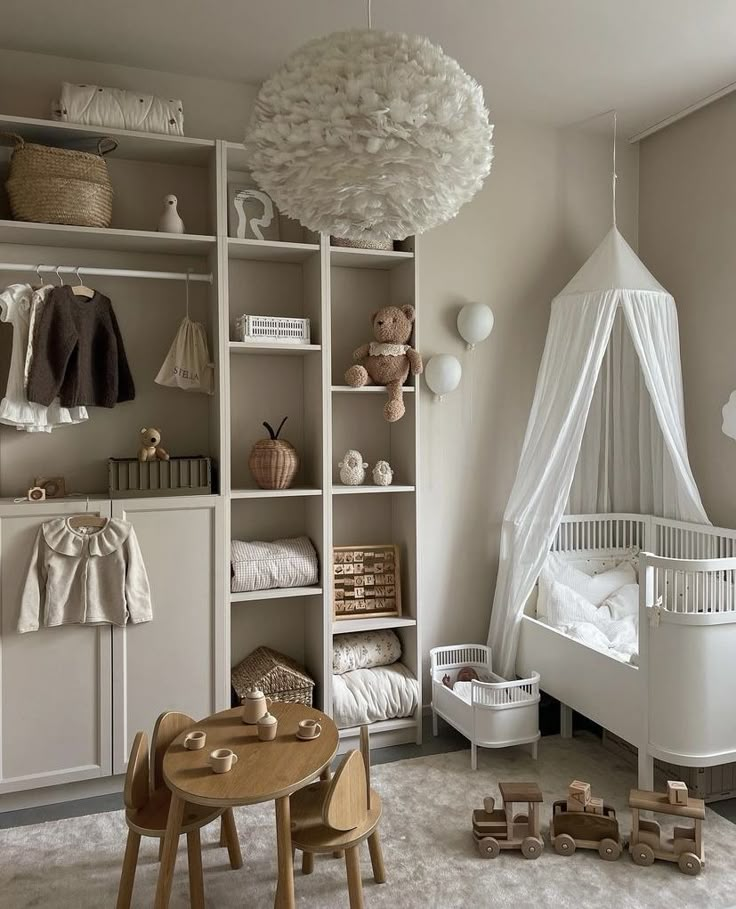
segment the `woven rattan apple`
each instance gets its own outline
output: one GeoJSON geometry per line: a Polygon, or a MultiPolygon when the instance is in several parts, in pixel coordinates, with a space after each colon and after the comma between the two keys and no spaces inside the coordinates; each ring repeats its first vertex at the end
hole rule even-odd
{"type": "Polygon", "coordinates": [[[269,438],[258,440],[252,448],[249,459],[249,467],[254,478],[259,487],[265,489],[285,489],[291,486],[299,467],[299,457],[293,445],[286,440],[278,438],[287,419],[285,416],[275,432],[269,423],[264,421],[263,425],[269,433],[269,438]]]}

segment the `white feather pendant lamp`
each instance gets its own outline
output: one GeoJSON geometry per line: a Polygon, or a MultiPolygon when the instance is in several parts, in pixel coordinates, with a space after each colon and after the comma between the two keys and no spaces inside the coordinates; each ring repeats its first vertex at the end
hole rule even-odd
{"type": "Polygon", "coordinates": [[[454,217],[481,187],[490,170],[493,156],[492,133],[481,87],[457,63],[425,38],[367,29],[338,32],[308,43],[289,57],[283,67],[261,86],[246,138],[253,176],[262,190],[269,193],[280,210],[312,230],[348,239],[396,240],[425,231],[454,217]]]}

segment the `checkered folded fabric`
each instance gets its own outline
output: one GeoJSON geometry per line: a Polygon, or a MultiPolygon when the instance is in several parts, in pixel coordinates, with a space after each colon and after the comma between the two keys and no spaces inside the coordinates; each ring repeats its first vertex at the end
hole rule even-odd
{"type": "Polygon", "coordinates": [[[318,583],[318,563],[317,554],[311,541],[307,536],[277,540],[269,543],[257,541],[251,542],[231,541],[231,592],[241,592],[279,588],[287,588],[314,585],[318,583]]]}

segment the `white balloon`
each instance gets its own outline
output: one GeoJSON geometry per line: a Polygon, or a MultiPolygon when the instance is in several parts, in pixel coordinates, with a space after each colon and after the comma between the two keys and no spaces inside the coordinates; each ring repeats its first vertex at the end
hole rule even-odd
{"type": "Polygon", "coordinates": [[[459,333],[466,342],[468,349],[473,349],[476,344],[481,342],[489,336],[494,326],[494,316],[492,310],[487,305],[480,303],[468,303],[462,307],[457,318],[457,325],[459,333]]]}
{"type": "Polygon", "coordinates": [[[459,360],[454,356],[446,354],[433,356],[427,363],[424,372],[426,383],[434,393],[437,399],[441,400],[443,396],[455,390],[459,385],[462,374],[462,367],[459,360]]]}

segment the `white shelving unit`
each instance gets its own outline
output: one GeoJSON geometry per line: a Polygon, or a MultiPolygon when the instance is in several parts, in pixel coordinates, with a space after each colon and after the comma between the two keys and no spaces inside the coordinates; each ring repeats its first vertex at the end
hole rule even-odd
{"type": "MultiPolygon", "coordinates": [[[[165,445],[174,453],[205,452],[218,464],[219,488],[213,491],[216,608],[212,620],[211,651],[216,707],[230,705],[230,667],[263,643],[302,661],[316,681],[315,703],[331,713],[332,636],[362,630],[393,627],[402,639],[404,661],[421,682],[419,555],[417,549],[419,385],[405,387],[406,416],[394,425],[383,421],[384,388],[353,389],[344,385],[343,373],[352,362],[352,349],[371,339],[370,314],[382,304],[417,303],[414,242],[395,252],[331,247],[328,237],[311,235],[282,217],[280,241],[245,240],[228,237],[227,184],[242,181],[248,167],[243,148],[236,143],[104,129],[0,115],[0,131],[18,133],[27,140],[93,150],[100,135],[114,137],[120,145],[107,159],[115,194],[112,227],[102,230],[11,221],[8,209],[0,203],[0,248],[6,261],[94,267],[210,272],[213,282],[190,287],[192,316],[206,323],[216,372],[215,396],[186,395],[154,385],[153,380],[184,312],[184,287],[174,282],[95,280],[96,286],[113,299],[138,389],[136,401],[110,412],[94,412],[90,425],[62,430],[41,441],[0,427],[0,497],[23,494],[34,474],[64,474],[75,493],[106,488],[106,458],[135,453],[140,425],[162,424],[165,445]],[[331,576],[332,546],[394,542],[400,546],[403,616],[334,621],[331,576]],[[229,540],[271,539],[308,534],[319,554],[320,578],[317,586],[242,594],[230,593],[229,540]],[[277,423],[288,415],[282,435],[296,446],[302,463],[293,487],[284,491],[257,489],[246,464],[253,443],[264,434],[262,422],[277,423]],[[312,333],[310,345],[236,341],[235,319],[245,312],[310,318],[312,333]],[[337,463],[347,448],[358,448],[372,467],[378,459],[387,459],[395,471],[393,487],[339,485],[337,463]],[[155,231],[163,195],[175,192],[189,233],[174,236],[155,231]],[[80,445],[85,451],[84,467],[79,464],[80,445]]],[[[372,732],[372,747],[421,739],[421,711],[415,717],[378,724],[372,732]]],[[[0,182],[4,182],[8,149],[0,154],[0,182]]],[[[342,736],[348,744],[357,730],[343,730],[342,736]]],[[[24,278],[7,274],[7,283],[24,278]]]]}

